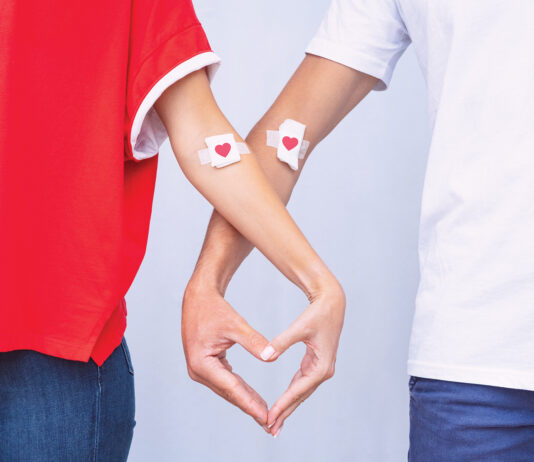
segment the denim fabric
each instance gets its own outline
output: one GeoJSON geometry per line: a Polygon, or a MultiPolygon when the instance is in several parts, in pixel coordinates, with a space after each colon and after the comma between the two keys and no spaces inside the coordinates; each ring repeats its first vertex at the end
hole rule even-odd
{"type": "Polygon", "coordinates": [[[126,462],[133,434],[135,405],[134,400],[134,384],[133,371],[125,339],[100,368],[91,360],[87,363],[66,360],[27,350],[0,353],[0,462],[126,462]]]}
{"type": "Polygon", "coordinates": [[[534,392],[530,391],[411,377],[410,382],[410,448],[408,458],[410,462],[534,462],[534,392]]]}

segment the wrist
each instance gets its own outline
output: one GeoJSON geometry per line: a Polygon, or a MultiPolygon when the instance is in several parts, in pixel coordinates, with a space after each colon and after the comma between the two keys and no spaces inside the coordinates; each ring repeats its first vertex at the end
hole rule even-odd
{"type": "Polygon", "coordinates": [[[335,277],[327,267],[323,263],[317,267],[312,267],[310,266],[306,268],[306,274],[299,278],[301,282],[301,289],[304,291],[310,302],[322,297],[325,296],[340,298],[344,298],[345,297],[343,289],[335,277]]]}
{"type": "Polygon", "coordinates": [[[216,293],[224,298],[224,296],[231,277],[226,277],[213,271],[205,271],[196,269],[186,287],[186,292],[191,295],[199,293],[216,293]]]}
{"type": "Polygon", "coordinates": [[[323,284],[310,300],[310,305],[318,305],[326,318],[322,318],[326,321],[331,322],[342,320],[339,328],[341,329],[346,306],[346,297],[343,288],[335,278],[327,283],[323,284]]]}

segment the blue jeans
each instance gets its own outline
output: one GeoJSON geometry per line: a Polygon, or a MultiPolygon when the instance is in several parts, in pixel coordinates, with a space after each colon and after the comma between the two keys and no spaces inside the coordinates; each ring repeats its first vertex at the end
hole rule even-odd
{"type": "Polygon", "coordinates": [[[87,363],[66,360],[27,350],[0,353],[0,462],[121,462],[127,459],[134,428],[134,392],[133,371],[125,339],[100,368],[91,360],[87,363]]]}
{"type": "Polygon", "coordinates": [[[410,382],[410,448],[408,458],[410,462],[534,462],[534,392],[530,391],[411,377],[410,382]]]}

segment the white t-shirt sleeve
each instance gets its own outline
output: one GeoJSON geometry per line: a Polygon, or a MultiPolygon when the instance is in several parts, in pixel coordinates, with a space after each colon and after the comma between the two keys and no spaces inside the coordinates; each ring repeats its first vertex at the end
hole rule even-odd
{"type": "Polygon", "coordinates": [[[386,89],[391,79],[393,71],[398,60],[411,41],[398,9],[396,0],[333,0],[328,12],[315,36],[306,49],[307,53],[323,57],[355,69],[380,79],[375,89],[380,90],[386,89]]]}

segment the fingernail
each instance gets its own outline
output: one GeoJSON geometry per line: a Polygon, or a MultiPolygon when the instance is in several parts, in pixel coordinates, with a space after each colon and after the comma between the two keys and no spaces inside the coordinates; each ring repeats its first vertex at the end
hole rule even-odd
{"type": "Polygon", "coordinates": [[[266,361],[270,359],[273,355],[275,352],[274,348],[270,345],[268,345],[262,352],[260,355],[262,359],[262,360],[266,361]]]}
{"type": "Polygon", "coordinates": [[[268,427],[269,429],[274,425],[276,421],[275,421],[269,425],[267,425],[267,429],[268,427]]]}
{"type": "Polygon", "coordinates": [[[282,425],[273,436],[275,438],[277,438],[281,431],[283,427],[283,425],[282,425]]]}

